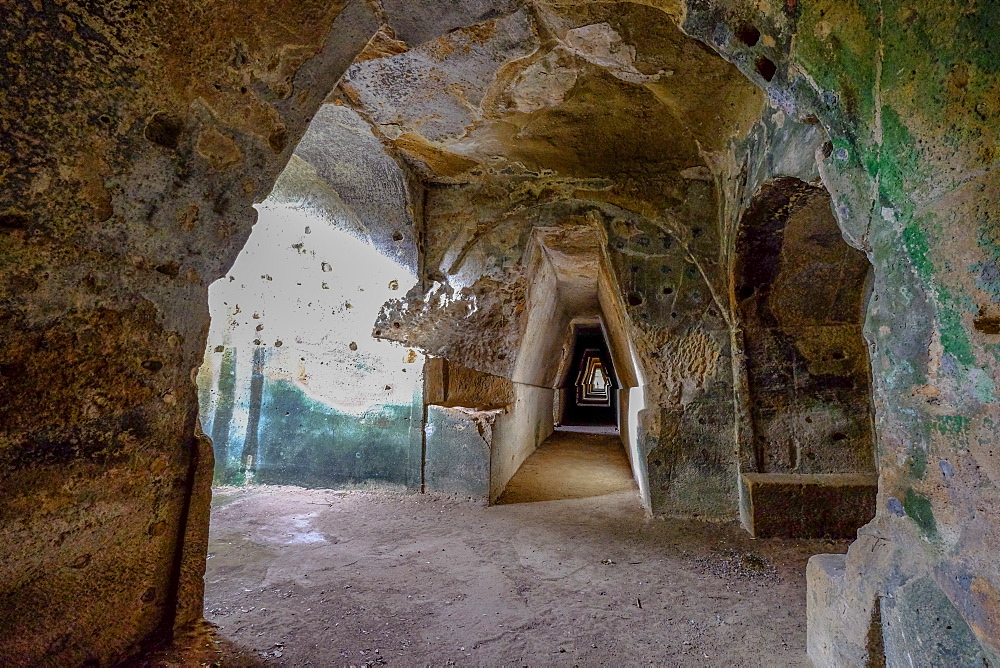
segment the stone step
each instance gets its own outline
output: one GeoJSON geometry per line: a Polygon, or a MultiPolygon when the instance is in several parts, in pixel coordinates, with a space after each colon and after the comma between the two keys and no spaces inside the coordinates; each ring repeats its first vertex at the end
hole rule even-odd
{"type": "Polygon", "coordinates": [[[741,514],[745,528],[755,537],[818,538],[854,538],[856,530],[874,518],[878,477],[874,474],[804,474],[742,473],[741,514]]]}

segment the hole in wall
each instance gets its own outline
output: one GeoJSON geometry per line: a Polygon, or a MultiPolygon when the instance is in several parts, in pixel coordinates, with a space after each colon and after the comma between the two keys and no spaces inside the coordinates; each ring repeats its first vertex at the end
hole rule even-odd
{"type": "Polygon", "coordinates": [[[156,112],[147,122],[144,132],[145,138],[156,144],[169,149],[177,149],[180,137],[183,130],[183,122],[180,117],[164,112],[156,112]]]}
{"type": "Polygon", "coordinates": [[[179,274],[180,268],[177,262],[172,261],[167,263],[162,264],[155,267],[155,270],[160,273],[172,278],[176,278],[179,274]]]}
{"type": "Polygon", "coordinates": [[[30,218],[23,214],[7,212],[9,213],[0,214],[0,228],[15,230],[27,230],[30,226],[30,218]]]}
{"type": "Polygon", "coordinates": [[[268,136],[268,145],[275,153],[281,153],[286,148],[288,141],[287,129],[283,126],[276,127],[268,136]]]}
{"type": "Polygon", "coordinates": [[[1000,334],[1000,315],[988,314],[987,316],[985,308],[981,308],[978,315],[974,319],[973,323],[976,330],[984,334],[991,335],[996,335],[1000,334]]]}
{"type": "Polygon", "coordinates": [[[754,25],[747,23],[739,25],[736,31],[737,38],[744,44],[751,47],[756,45],[759,41],[761,36],[760,32],[754,25]]]}
{"type": "Polygon", "coordinates": [[[755,68],[758,74],[767,82],[771,82],[773,79],[777,71],[777,66],[768,58],[761,56],[755,61],[755,68]]]}
{"type": "Polygon", "coordinates": [[[145,369],[152,372],[156,372],[162,369],[163,365],[163,361],[152,359],[141,362],[141,366],[145,369]]]}

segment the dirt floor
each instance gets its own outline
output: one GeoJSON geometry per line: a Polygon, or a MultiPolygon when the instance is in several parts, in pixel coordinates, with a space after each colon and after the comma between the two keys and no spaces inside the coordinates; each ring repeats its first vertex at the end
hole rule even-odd
{"type": "Polygon", "coordinates": [[[846,551],[847,541],[752,540],[739,526],[645,517],[617,437],[597,434],[568,439],[558,431],[522,468],[511,482],[505,504],[489,507],[471,500],[432,494],[397,495],[387,492],[311,490],[289,487],[220,488],[215,492],[206,580],[206,619],[218,626],[216,636],[209,625],[193,630],[172,649],[147,658],[141,666],[450,666],[809,666],[805,651],[805,564],[811,554],[846,551]],[[529,502],[533,499],[580,494],[581,490],[600,496],[529,502]]]}
{"type": "Polygon", "coordinates": [[[813,553],[846,550],[846,541],[752,541],[738,527],[644,518],[634,491],[593,498],[485,507],[471,501],[432,495],[400,496],[360,492],[343,493],[259,486],[248,490],[218,490],[208,568],[206,618],[218,625],[222,636],[268,665],[315,666],[626,666],[805,666],[805,561],[813,553]]]}

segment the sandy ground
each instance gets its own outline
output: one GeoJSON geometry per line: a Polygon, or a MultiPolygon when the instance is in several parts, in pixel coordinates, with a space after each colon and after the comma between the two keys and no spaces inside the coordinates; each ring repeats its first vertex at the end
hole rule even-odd
{"type": "Polygon", "coordinates": [[[751,541],[738,527],[644,518],[634,491],[593,498],[487,507],[466,500],[430,495],[398,496],[360,492],[343,493],[262,487],[218,492],[208,566],[206,618],[219,626],[221,635],[269,665],[306,666],[447,666],[805,666],[805,560],[814,553],[846,550],[845,541],[751,541]]]}
{"type": "Polygon", "coordinates": [[[206,619],[218,626],[195,629],[170,650],[145,659],[141,666],[465,666],[809,666],[805,651],[805,564],[811,554],[846,551],[847,541],[753,540],[737,526],[645,517],[617,436],[591,435],[568,440],[558,432],[523,465],[511,483],[504,504],[488,508],[476,501],[440,495],[398,495],[387,492],[308,490],[290,487],[221,488],[215,492],[206,580],[206,619]],[[598,496],[537,501],[587,493],[598,496]]]}

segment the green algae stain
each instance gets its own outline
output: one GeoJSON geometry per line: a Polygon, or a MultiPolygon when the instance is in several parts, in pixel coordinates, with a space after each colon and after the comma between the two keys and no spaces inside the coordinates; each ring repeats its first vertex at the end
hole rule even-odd
{"type": "MultiPolygon", "coordinates": [[[[215,476],[217,484],[224,484],[226,480],[226,470],[232,465],[231,458],[239,459],[235,446],[231,451],[229,447],[230,432],[234,415],[235,405],[236,363],[236,349],[231,347],[224,350],[220,364],[220,370],[218,384],[218,398],[214,415],[212,419],[211,438],[213,443],[215,455],[215,476]]],[[[208,401],[201,405],[203,410],[207,409],[208,401]]]]}
{"type": "Polygon", "coordinates": [[[925,452],[919,448],[914,448],[910,451],[908,466],[910,474],[918,479],[922,479],[925,477],[927,465],[927,457],[925,452]]]}
{"type": "Polygon", "coordinates": [[[917,525],[922,535],[929,540],[936,540],[938,536],[936,521],[933,514],[930,500],[926,497],[916,492],[912,489],[908,489],[902,502],[903,507],[906,513],[917,525]]]}
{"type": "Polygon", "coordinates": [[[919,161],[919,153],[916,142],[907,127],[893,107],[886,105],[882,107],[882,148],[879,158],[879,187],[882,195],[899,206],[904,206],[911,201],[911,190],[907,185],[922,179],[919,161]]]}
{"type": "Polygon", "coordinates": [[[810,75],[823,89],[836,93],[838,98],[832,113],[861,121],[862,125],[869,125],[874,115],[875,61],[870,55],[877,52],[880,19],[876,13],[869,11],[868,3],[846,0],[798,3],[801,11],[796,32],[796,59],[803,64],[810,75]]]}
{"type": "Polygon", "coordinates": [[[976,364],[975,356],[967,329],[962,319],[963,313],[975,310],[975,305],[967,295],[953,295],[951,291],[944,287],[936,287],[936,299],[938,306],[938,321],[942,348],[960,364],[970,367],[976,364]]]}
{"type": "Polygon", "coordinates": [[[967,432],[970,425],[971,419],[967,417],[959,415],[947,415],[939,416],[933,423],[933,428],[937,430],[940,434],[948,436],[955,436],[967,432]]]}
{"type": "MultiPolygon", "coordinates": [[[[961,299],[957,299],[945,287],[932,288],[938,305],[938,320],[942,346],[945,352],[953,356],[958,363],[968,366],[974,365],[976,361],[967,330],[962,320],[963,312],[969,308],[970,304],[963,304],[961,299]]],[[[918,223],[914,222],[905,227],[902,234],[904,247],[921,279],[931,285],[935,270],[934,264],[930,258],[930,241],[927,233],[918,223]]]]}
{"type": "Polygon", "coordinates": [[[941,344],[944,351],[952,355],[959,364],[970,365],[975,364],[975,356],[966,330],[961,318],[961,312],[947,304],[939,313],[941,344]]]}
{"type": "Polygon", "coordinates": [[[934,272],[934,265],[928,257],[929,250],[929,244],[926,232],[917,223],[910,223],[903,231],[903,238],[904,246],[916,269],[919,276],[925,280],[929,280],[934,272]]]}
{"type": "Polygon", "coordinates": [[[961,47],[978,67],[990,73],[1000,72],[1000,50],[997,43],[997,32],[1000,27],[1000,4],[994,0],[978,0],[975,4],[975,10],[966,13],[958,25],[954,45],[961,47]]]}
{"type": "Polygon", "coordinates": [[[410,405],[373,404],[360,414],[345,413],[311,397],[291,381],[260,376],[256,412],[252,405],[243,408],[259,415],[259,424],[248,424],[247,434],[231,435],[237,401],[235,395],[236,350],[229,347],[222,356],[218,400],[212,431],[213,443],[216,456],[215,485],[291,484],[309,487],[326,487],[374,482],[405,485],[412,423],[410,405]],[[253,455],[252,463],[245,458],[248,453],[253,455]]]}

